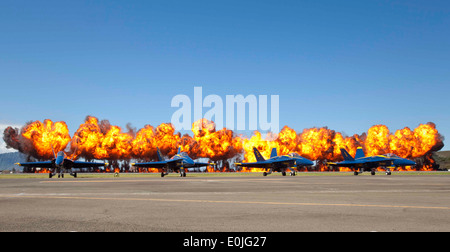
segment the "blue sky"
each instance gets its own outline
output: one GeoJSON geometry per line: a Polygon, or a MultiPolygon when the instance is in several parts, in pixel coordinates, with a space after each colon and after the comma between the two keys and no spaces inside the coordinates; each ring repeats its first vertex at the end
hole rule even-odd
{"type": "Polygon", "coordinates": [[[392,131],[405,127],[416,128],[420,123],[435,122],[440,133],[450,139],[450,70],[450,1],[444,1],[207,1],[35,1],[5,0],[0,2],[0,80],[2,97],[0,101],[0,125],[21,125],[30,120],[43,120],[66,121],[72,134],[89,114],[123,127],[128,123],[139,129],[146,124],[157,125],[170,121],[176,109],[170,106],[171,98],[180,93],[193,97],[194,86],[203,86],[203,95],[216,94],[225,99],[225,95],[280,95],[280,127],[287,125],[299,132],[305,128],[326,126],[349,135],[365,132],[373,125],[384,124],[392,131]]]}

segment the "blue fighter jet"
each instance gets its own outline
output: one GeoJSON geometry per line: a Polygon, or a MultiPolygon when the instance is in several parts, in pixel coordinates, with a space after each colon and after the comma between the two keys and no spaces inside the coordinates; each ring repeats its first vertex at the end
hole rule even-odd
{"type": "Polygon", "coordinates": [[[64,178],[64,173],[66,170],[70,170],[70,175],[76,178],[78,174],[71,169],[76,168],[81,168],[98,167],[102,167],[100,166],[107,167],[108,163],[84,162],[80,161],[76,161],[69,159],[63,151],[59,151],[56,156],[52,147],[53,155],[56,157],[52,160],[48,161],[36,162],[16,163],[16,165],[27,167],[37,167],[50,169],[49,178],[51,178],[57,174],[58,174],[58,178],[64,178]]]}
{"type": "Polygon", "coordinates": [[[291,172],[290,173],[291,176],[295,176],[295,169],[299,166],[310,166],[314,164],[313,162],[307,159],[302,157],[296,153],[291,153],[287,155],[277,156],[277,149],[273,147],[271,154],[270,159],[266,160],[264,158],[260,153],[257,148],[254,147],[253,149],[257,162],[245,163],[235,163],[235,165],[239,167],[260,168],[266,169],[262,176],[266,176],[274,172],[281,172],[283,176],[286,176],[286,171],[288,168],[291,172]]]}
{"type": "Polygon", "coordinates": [[[407,159],[399,157],[393,154],[389,154],[366,157],[363,150],[360,146],[356,153],[354,159],[345,149],[341,149],[341,151],[344,161],[337,163],[327,163],[330,165],[340,167],[346,167],[350,168],[354,170],[354,175],[370,170],[372,175],[375,175],[375,171],[377,167],[381,167],[386,170],[386,175],[391,175],[391,171],[390,168],[395,168],[401,166],[413,166],[417,164],[413,161],[407,159]]]}
{"type": "Polygon", "coordinates": [[[191,159],[186,152],[181,152],[181,148],[178,148],[177,154],[168,160],[165,160],[161,154],[159,148],[157,148],[157,154],[159,161],[153,162],[137,163],[133,163],[130,165],[137,167],[158,168],[162,169],[161,177],[168,175],[170,170],[177,173],[179,172],[181,177],[186,177],[186,173],[185,169],[199,167],[205,167],[209,165],[214,165],[214,163],[208,163],[196,162],[191,159]]]}

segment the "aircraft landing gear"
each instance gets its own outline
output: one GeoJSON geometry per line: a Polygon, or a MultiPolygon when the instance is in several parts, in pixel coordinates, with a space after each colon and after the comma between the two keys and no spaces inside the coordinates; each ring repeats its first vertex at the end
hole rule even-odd
{"type": "Polygon", "coordinates": [[[371,170],[371,175],[375,175],[375,170],[371,170]]]}
{"type": "Polygon", "coordinates": [[[282,176],[286,176],[286,172],[282,172],[282,176]]]}
{"type": "Polygon", "coordinates": [[[354,171],[354,175],[357,176],[359,174],[358,171],[354,171]]]}
{"type": "Polygon", "coordinates": [[[266,176],[272,173],[272,169],[270,169],[269,172],[263,172],[263,176],[266,176]]]}
{"type": "Polygon", "coordinates": [[[163,168],[161,173],[161,177],[163,177],[169,174],[169,169],[165,168],[163,168]]]}
{"type": "Polygon", "coordinates": [[[389,168],[385,168],[386,174],[387,175],[391,175],[391,170],[389,168]]]}
{"type": "Polygon", "coordinates": [[[290,176],[295,176],[297,174],[294,172],[290,172],[290,176]]]}

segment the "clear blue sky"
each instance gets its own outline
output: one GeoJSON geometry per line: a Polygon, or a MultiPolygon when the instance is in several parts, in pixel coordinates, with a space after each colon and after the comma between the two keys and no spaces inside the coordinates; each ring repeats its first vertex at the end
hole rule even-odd
{"type": "MultiPolygon", "coordinates": [[[[352,135],[364,132],[376,124],[385,124],[393,131],[407,126],[415,129],[420,123],[435,122],[440,133],[450,139],[450,1],[382,1],[378,0],[350,1],[169,1],[94,1],[72,0],[40,1],[2,0],[0,4],[0,124],[23,124],[28,121],[49,119],[67,121],[72,134],[89,114],[123,127],[128,123],[139,129],[146,124],[156,126],[164,122],[169,122],[176,109],[170,106],[171,98],[178,94],[193,96],[193,86],[203,86],[203,95],[216,94],[224,98],[228,94],[280,95],[280,127],[287,125],[298,131],[315,126],[327,126],[331,129],[352,135]]],[[[445,149],[450,149],[448,139],[445,149]]]]}

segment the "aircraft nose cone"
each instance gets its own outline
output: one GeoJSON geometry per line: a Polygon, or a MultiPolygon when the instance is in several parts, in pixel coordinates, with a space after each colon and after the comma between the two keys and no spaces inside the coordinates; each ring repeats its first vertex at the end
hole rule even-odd
{"type": "Polygon", "coordinates": [[[297,159],[297,165],[304,166],[310,166],[314,164],[313,162],[307,159],[303,158],[304,159],[297,159]]]}
{"type": "Polygon", "coordinates": [[[408,164],[412,166],[416,165],[416,162],[409,160],[408,159],[408,164]]]}
{"type": "Polygon", "coordinates": [[[401,163],[401,165],[406,166],[413,166],[417,164],[414,162],[414,161],[406,159],[401,160],[399,163],[401,163]]]}
{"type": "Polygon", "coordinates": [[[57,166],[61,166],[63,164],[64,160],[64,158],[58,157],[57,159],[56,157],[55,163],[57,166]]]}

